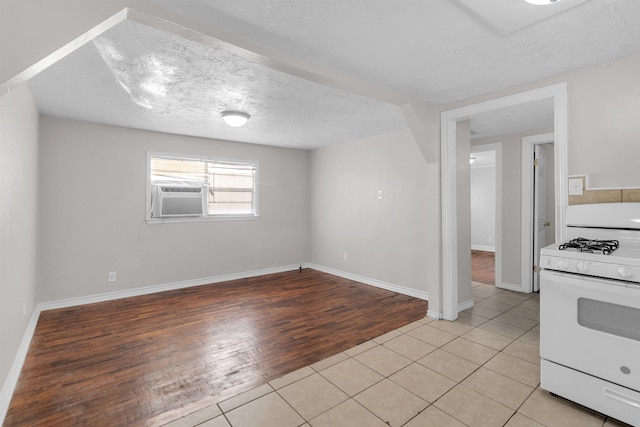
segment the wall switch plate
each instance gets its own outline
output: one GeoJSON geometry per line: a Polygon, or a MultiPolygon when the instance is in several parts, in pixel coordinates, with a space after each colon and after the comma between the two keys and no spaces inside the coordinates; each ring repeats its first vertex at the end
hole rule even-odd
{"type": "Polygon", "coordinates": [[[570,178],[569,181],[569,195],[583,195],[583,179],[581,178],[570,178]]]}
{"type": "Polygon", "coordinates": [[[345,252],[343,256],[343,260],[346,261],[348,261],[348,253],[345,252]]]}
{"type": "Polygon", "coordinates": [[[109,272],[108,275],[108,281],[111,282],[115,282],[116,280],[116,272],[109,272]]]}
{"type": "Polygon", "coordinates": [[[383,199],[383,190],[378,190],[377,195],[378,199],[381,200],[383,199]]]}

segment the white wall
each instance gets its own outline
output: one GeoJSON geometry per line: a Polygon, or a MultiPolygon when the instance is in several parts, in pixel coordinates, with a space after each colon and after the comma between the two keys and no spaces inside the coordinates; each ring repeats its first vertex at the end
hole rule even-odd
{"type": "Polygon", "coordinates": [[[471,182],[471,248],[479,250],[491,251],[495,250],[495,207],[496,199],[495,188],[496,170],[495,166],[481,167],[470,166],[471,182]]]}
{"type": "Polygon", "coordinates": [[[22,86],[0,98],[0,384],[4,385],[36,303],[37,241],[38,187],[38,113],[30,93],[26,86],[22,86]]]}
{"type": "Polygon", "coordinates": [[[41,301],[51,301],[232,274],[301,263],[309,260],[309,151],[284,149],[263,146],[172,135],[48,117],[41,117],[40,201],[41,267],[41,301]],[[146,154],[148,150],[259,161],[260,219],[148,225],[145,221],[146,154]],[[117,282],[106,282],[108,271],[117,271],[117,282]]]}
{"type": "Polygon", "coordinates": [[[425,266],[429,251],[429,245],[439,245],[438,236],[429,236],[426,213],[429,205],[437,196],[426,191],[428,175],[426,162],[412,134],[407,130],[386,135],[325,147],[312,152],[311,171],[311,261],[319,265],[403,287],[426,294],[428,290],[428,279],[430,272],[425,266]],[[383,199],[378,199],[378,191],[383,191],[383,199]],[[344,253],[348,253],[348,261],[344,261],[344,253]]]}

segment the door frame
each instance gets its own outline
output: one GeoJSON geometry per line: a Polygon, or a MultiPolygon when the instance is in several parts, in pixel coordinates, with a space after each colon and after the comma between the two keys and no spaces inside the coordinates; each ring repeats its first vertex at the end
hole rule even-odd
{"type": "MultiPolygon", "coordinates": [[[[533,206],[533,180],[532,173],[534,154],[534,147],[541,144],[554,143],[554,132],[528,136],[522,138],[522,163],[521,170],[522,174],[521,203],[521,292],[532,292],[533,288],[532,275],[529,267],[533,256],[533,235],[534,229],[533,206]]],[[[559,230],[558,223],[554,221],[556,241],[562,240],[558,237],[559,230]]],[[[553,187],[557,187],[555,181],[553,187]]],[[[557,210],[555,210],[556,214],[557,220],[557,210]]]]}
{"type": "Polygon", "coordinates": [[[455,320],[458,316],[458,300],[457,223],[457,190],[456,153],[457,149],[456,136],[456,125],[458,121],[469,119],[475,115],[542,99],[553,98],[554,110],[554,172],[556,208],[556,222],[561,234],[564,233],[565,215],[567,200],[567,164],[567,82],[556,84],[446,111],[441,112],[441,239],[442,261],[442,317],[447,320],[455,320]]]}
{"type": "Polygon", "coordinates": [[[489,151],[494,152],[495,158],[495,196],[494,233],[494,248],[495,252],[494,267],[494,272],[495,286],[502,287],[502,232],[501,228],[502,220],[502,142],[477,145],[473,145],[469,148],[471,152],[485,152],[489,151]]]}

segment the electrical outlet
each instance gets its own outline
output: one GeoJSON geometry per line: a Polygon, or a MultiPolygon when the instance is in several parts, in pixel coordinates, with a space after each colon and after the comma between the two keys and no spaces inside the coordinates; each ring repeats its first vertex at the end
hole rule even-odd
{"type": "Polygon", "coordinates": [[[115,282],[116,280],[116,276],[117,276],[116,272],[109,272],[108,275],[108,281],[111,282],[115,282]]]}

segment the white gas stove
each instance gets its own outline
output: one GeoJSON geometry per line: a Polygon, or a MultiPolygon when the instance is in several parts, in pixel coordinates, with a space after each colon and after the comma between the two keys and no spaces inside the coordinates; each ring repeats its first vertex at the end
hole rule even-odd
{"type": "Polygon", "coordinates": [[[541,268],[591,276],[640,283],[640,203],[614,203],[610,204],[576,205],[568,207],[566,216],[568,240],[545,247],[541,251],[541,268]]]}
{"type": "Polygon", "coordinates": [[[617,419],[635,425],[640,425],[640,202],[570,206],[567,210],[567,241],[551,245],[541,250],[540,264],[542,269],[540,276],[541,307],[540,311],[541,381],[542,388],[617,419]]]}
{"type": "MultiPolygon", "coordinates": [[[[640,283],[640,240],[622,240],[619,235],[617,240],[613,240],[620,245],[610,253],[604,253],[596,249],[591,252],[587,250],[574,249],[570,247],[561,249],[562,244],[554,244],[541,250],[541,268],[589,276],[640,283]]],[[[600,245],[603,240],[593,238],[588,240],[591,247],[600,245]]],[[[565,245],[575,240],[566,241],[565,245]]]]}

